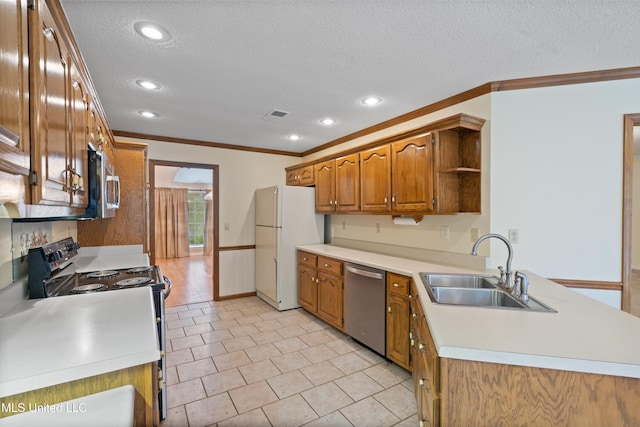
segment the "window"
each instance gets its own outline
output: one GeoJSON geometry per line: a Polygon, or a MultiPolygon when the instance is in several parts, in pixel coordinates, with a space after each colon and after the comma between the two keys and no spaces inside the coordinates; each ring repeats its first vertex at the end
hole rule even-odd
{"type": "Polygon", "coordinates": [[[188,197],[188,217],[189,243],[190,247],[195,246],[195,247],[204,245],[205,220],[206,200],[205,199],[206,191],[195,191],[189,190],[188,197]]]}

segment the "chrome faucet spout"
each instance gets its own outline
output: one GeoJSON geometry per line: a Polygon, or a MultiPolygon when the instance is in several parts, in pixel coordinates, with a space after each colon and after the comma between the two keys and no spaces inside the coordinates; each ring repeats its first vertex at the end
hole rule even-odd
{"type": "Polygon", "coordinates": [[[477,256],[477,250],[480,243],[489,238],[496,238],[502,241],[506,244],[508,251],[508,257],[506,263],[506,269],[504,281],[501,280],[502,284],[510,291],[514,288],[514,279],[512,271],[513,248],[508,239],[501,235],[494,233],[490,233],[482,236],[475,242],[472,248],[471,255],[477,256]]]}

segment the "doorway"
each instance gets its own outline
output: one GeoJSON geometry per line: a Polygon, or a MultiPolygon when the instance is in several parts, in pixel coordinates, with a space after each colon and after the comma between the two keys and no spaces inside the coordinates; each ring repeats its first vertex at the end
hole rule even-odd
{"type": "Polygon", "coordinates": [[[172,280],[172,295],[167,300],[167,306],[199,303],[219,299],[219,227],[219,188],[218,165],[156,160],[149,160],[150,193],[149,197],[150,235],[150,255],[152,264],[159,265],[165,275],[172,280]]]}
{"type": "Polygon", "coordinates": [[[623,230],[623,249],[624,253],[623,270],[623,304],[623,309],[640,318],[640,192],[640,114],[625,115],[625,194],[623,230]],[[630,154],[632,159],[627,159],[630,154]]]}

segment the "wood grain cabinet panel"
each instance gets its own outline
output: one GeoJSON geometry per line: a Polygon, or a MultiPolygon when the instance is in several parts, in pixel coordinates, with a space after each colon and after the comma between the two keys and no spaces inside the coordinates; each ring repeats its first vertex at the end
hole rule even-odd
{"type": "Polygon", "coordinates": [[[89,112],[90,98],[82,77],[76,65],[71,62],[70,71],[70,142],[68,172],[68,179],[69,183],[68,187],[71,197],[71,207],[86,207],[88,204],[88,143],[90,142],[89,133],[89,112]]]}
{"type": "Polygon", "coordinates": [[[298,302],[305,309],[340,330],[344,330],[344,299],[343,276],[343,262],[335,259],[319,256],[303,251],[298,251],[298,302]]]}
{"type": "Polygon", "coordinates": [[[298,302],[303,308],[313,313],[317,313],[318,303],[318,295],[316,279],[317,277],[317,270],[306,265],[298,264],[298,302]]]}
{"type": "Polygon", "coordinates": [[[316,187],[316,211],[329,213],[335,211],[334,200],[335,202],[335,159],[315,164],[314,168],[316,187]]]}
{"type": "Polygon", "coordinates": [[[339,212],[360,211],[360,196],[359,191],[360,187],[359,170],[359,158],[358,153],[340,157],[335,160],[336,174],[336,184],[335,186],[336,192],[335,212],[339,212]]]}
{"type": "Polygon", "coordinates": [[[343,278],[341,277],[319,271],[318,276],[318,316],[330,324],[341,330],[343,329],[343,278]]]}
{"type": "Polygon", "coordinates": [[[393,273],[387,273],[387,292],[386,296],[387,300],[386,343],[386,356],[391,360],[407,370],[411,370],[410,343],[409,339],[410,325],[410,301],[409,294],[411,278],[393,273]]]}
{"type": "Polygon", "coordinates": [[[434,209],[433,148],[436,134],[430,133],[426,135],[397,142],[391,145],[392,187],[392,214],[432,213],[434,209]]]}
{"type": "Polygon", "coordinates": [[[291,169],[287,168],[286,171],[286,184],[294,186],[313,186],[315,183],[315,176],[314,169],[313,165],[308,165],[303,167],[291,169]]]}
{"type": "Polygon", "coordinates": [[[27,0],[5,0],[0,3],[0,26],[2,33],[0,40],[0,85],[0,131],[0,171],[19,175],[28,176],[30,167],[29,160],[30,145],[29,110],[29,69],[28,46],[28,17],[27,0]]]}
{"type": "Polygon", "coordinates": [[[360,153],[361,197],[361,210],[364,212],[377,213],[391,213],[391,184],[390,161],[390,146],[386,145],[379,147],[364,151],[360,153]]]}

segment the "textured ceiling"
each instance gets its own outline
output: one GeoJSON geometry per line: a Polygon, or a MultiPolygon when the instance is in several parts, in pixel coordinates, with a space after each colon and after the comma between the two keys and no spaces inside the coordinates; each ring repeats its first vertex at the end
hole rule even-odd
{"type": "Polygon", "coordinates": [[[266,0],[188,1],[132,1],[62,0],[63,7],[98,91],[112,129],[131,132],[261,148],[301,152],[491,81],[640,66],[640,1],[536,1],[467,0],[463,1],[266,0]],[[142,39],[132,28],[137,21],[152,21],[164,27],[172,36],[169,42],[155,43],[142,39]],[[162,85],[162,90],[146,91],[135,85],[135,79],[148,78],[162,85]],[[281,121],[267,121],[262,118],[275,108],[291,113],[281,121]],[[364,107],[359,100],[374,93],[385,100],[376,107],[364,107]],[[146,108],[161,115],[147,120],[136,113],[146,108]],[[318,122],[325,117],[332,117],[338,122],[329,128],[318,122]],[[303,136],[300,141],[290,141],[285,137],[293,132],[303,136]]]}

